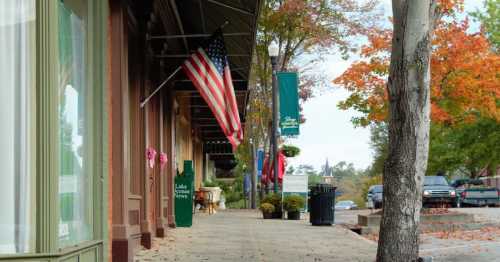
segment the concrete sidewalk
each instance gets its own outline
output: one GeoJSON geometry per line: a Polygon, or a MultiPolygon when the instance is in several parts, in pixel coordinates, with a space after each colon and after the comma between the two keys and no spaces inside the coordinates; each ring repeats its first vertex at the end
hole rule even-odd
{"type": "MultiPolygon", "coordinates": [[[[420,256],[433,257],[433,262],[500,262],[500,226],[498,226],[500,222],[500,208],[462,208],[458,209],[449,209],[458,212],[473,214],[477,222],[482,223],[493,224],[493,226],[477,230],[440,232],[421,234],[420,249],[420,256]]],[[[337,223],[351,224],[357,224],[357,214],[362,214],[366,215],[372,212],[369,210],[344,210],[335,212],[335,219],[337,223]]]]}
{"type": "Polygon", "coordinates": [[[376,244],[359,236],[342,226],[320,227],[313,227],[305,220],[298,221],[278,220],[263,220],[259,211],[239,210],[221,212],[210,216],[206,214],[196,214],[192,228],[177,228],[168,231],[165,239],[155,239],[151,250],[142,250],[137,253],[134,261],[177,261],[181,262],[204,261],[255,261],[264,262],[325,261],[374,261],[376,250],[376,244]]]}

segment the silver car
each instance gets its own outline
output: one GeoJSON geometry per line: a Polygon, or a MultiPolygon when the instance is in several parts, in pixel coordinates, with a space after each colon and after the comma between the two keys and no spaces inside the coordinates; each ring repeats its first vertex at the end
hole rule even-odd
{"type": "Polygon", "coordinates": [[[349,210],[356,209],[358,207],[353,201],[349,200],[344,200],[346,201],[339,201],[335,206],[335,210],[349,210]]]}

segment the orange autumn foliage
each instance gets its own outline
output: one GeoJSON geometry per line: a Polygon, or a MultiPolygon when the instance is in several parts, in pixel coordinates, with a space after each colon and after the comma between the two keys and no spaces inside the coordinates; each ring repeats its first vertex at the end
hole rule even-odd
{"type": "MultiPolygon", "coordinates": [[[[433,51],[431,62],[431,117],[434,122],[447,123],[451,124],[458,121],[472,121],[478,116],[493,118],[500,121],[500,112],[498,104],[500,100],[500,55],[493,52],[487,38],[481,33],[468,33],[469,24],[467,19],[461,22],[440,22],[436,29],[432,45],[433,51]]],[[[340,109],[352,108],[363,113],[363,117],[354,120],[357,125],[367,125],[371,122],[377,122],[386,120],[388,109],[388,98],[386,90],[386,83],[389,72],[392,32],[388,30],[373,30],[368,36],[369,44],[363,47],[361,51],[361,60],[355,62],[341,75],[332,81],[350,92],[350,96],[339,104],[340,109]]]]}

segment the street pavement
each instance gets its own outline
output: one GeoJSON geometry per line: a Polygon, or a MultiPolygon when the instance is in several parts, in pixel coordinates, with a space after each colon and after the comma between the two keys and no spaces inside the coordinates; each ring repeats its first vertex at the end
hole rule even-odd
{"type": "MultiPolygon", "coordinates": [[[[260,212],[248,210],[233,210],[219,212],[213,216],[203,213],[195,214],[192,228],[178,228],[168,230],[165,239],[154,239],[152,249],[148,250],[143,249],[138,252],[134,261],[177,261],[181,262],[204,261],[213,261],[217,262],[232,261],[248,262],[252,261],[265,262],[324,261],[374,261],[376,252],[376,242],[357,235],[346,228],[342,224],[355,224],[357,220],[357,214],[372,212],[368,210],[337,211],[335,216],[337,225],[332,226],[315,227],[310,225],[307,219],[307,214],[301,221],[275,220],[265,220],[261,218],[260,212]]],[[[481,231],[421,234],[421,255],[433,257],[433,261],[442,262],[467,262],[471,261],[483,262],[500,261],[500,228],[494,228],[481,231]]],[[[467,212],[474,212],[481,215],[481,221],[497,221],[500,209],[467,209],[467,212]]]]}
{"type": "Polygon", "coordinates": [[[163,239],[155,239],[151,250],[142,250],[135,256],[135,261],[177,261],[181,262],[206,261],[222,262],[227,261],[289,262],[300,261],[314,262],[357,261],[373,261],[377,245],[341,226],[324,226],[320,227],[312,226],[305,220],[295,221],[262,219],[259,211],[238,210],[218,212],[216,215],[196,214],[191,228],[178,228],[167,231],[167,236],[163,239]]]}

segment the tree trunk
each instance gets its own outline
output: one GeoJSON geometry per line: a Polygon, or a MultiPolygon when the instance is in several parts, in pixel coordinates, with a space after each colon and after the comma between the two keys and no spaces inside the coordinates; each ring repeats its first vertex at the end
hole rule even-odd
{"type": "Polygon", "coordinates": [[[383,183],[384,187],[384,203],[377,257],[377,261],[400,261],[405,262],[418,260],[418,230],[422,200],[422,185],[427,166],[430,119],[430,74],[431,36],[434,26],[436,5],[434,0],[393,0],[394,30],[392,44],[390,75],[388,81],[388,91],[390,104],[389,125],[389,152],[384,167],[383,183]]]}

